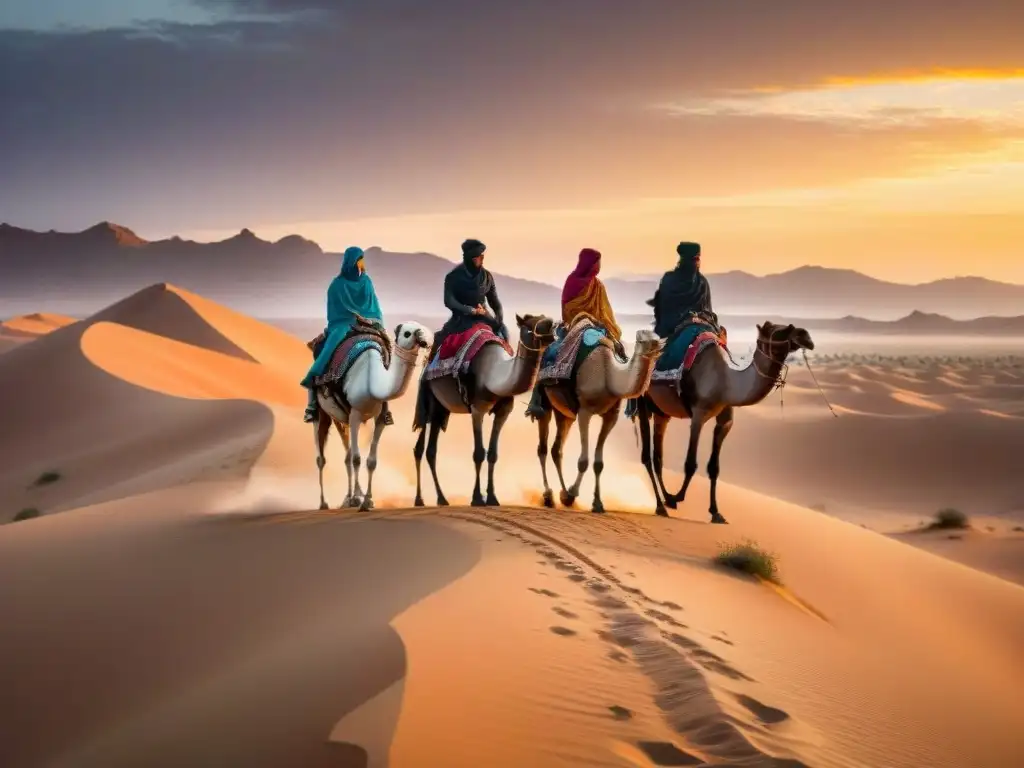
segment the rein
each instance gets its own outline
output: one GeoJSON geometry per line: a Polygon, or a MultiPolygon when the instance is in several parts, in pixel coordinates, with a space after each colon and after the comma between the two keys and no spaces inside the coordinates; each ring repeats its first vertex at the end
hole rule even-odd
{"type": "MultiPolygon", "coordinates": [[[[762,348],[762,344],[766,345],[768,349],[785,344],[787,348],[786,356],[792,351],[792,344],[789,339],[779,340],[774,338],[777,331],[786,329],[774,329],[768,339],[757,338],[752,364],[756,373],[763,378],[772,379],[774,383],[774,389],[780,390],[780,413],[784,407],[784,388],[787,382],[789,367],[785,360],[781,361],[776,360],[769,352],[762,348]],[[772,363],[781,363],[780,373],[773,377],[763,372],[757,365],[757,355],[758,351],[772,363]]],[[[801,349],[803,360],[819,393],[829,410],[836,419],[839,415],[832,406],[824,392],[811,366],[805,349],[801,349]]]]}

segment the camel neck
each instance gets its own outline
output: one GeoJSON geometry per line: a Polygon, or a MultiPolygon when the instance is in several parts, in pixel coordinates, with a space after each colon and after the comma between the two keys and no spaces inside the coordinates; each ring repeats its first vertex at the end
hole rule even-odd
{"type": "Polygon", "coordinates": [[[786,356],[781,351],[773,354],[768,354],[757,348],[750,363],[742,370],[729,369],[728,381],[725,400],[727,404],[736,407],[743,407],[756,404],[764,400],[775,387],[783,368],[786,356]]]}
{"type": "Polygon", "coordinates": [[[609,394],[621,399],[629,399],[637,397],[646,391],[649,386],[654,369],[655,355],[645,353],[638,343],[634,348],[631,358],[624,364],[619,362],[612,351],[608,350],[608,386],[609,394]]]}

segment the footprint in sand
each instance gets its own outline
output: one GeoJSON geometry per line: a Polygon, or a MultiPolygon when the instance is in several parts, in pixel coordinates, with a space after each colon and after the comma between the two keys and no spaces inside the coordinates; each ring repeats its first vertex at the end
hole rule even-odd
{"type": "Polygon", "coordinates": [[[606,584],[597,580],[593,580],[587,583],[587,588],[594,592],[603,593],[608,592],[611,588],[606,584]]]}
{"type": "Polygon", "coordinates": [[[553,626],[549,628],[551,632],[557,635],[564,636],[573,636],[578,633],[574,630],[568,628],[560,626],[553,626]]]}
{"type": "Polygon", "coordinates": [[[645,615],[653,619],[658,620],[675,627],[686,627],[682,624],[671,615],[655,609],[652,609],[645,612],[645,615]]]}
{"type": "Polygon", "coordinates": [[[587,577],[582,573],[573,573],[568,575],[568,579],[575,582],[581,582],[585,581],[587,577]]]}
{"type": "Polygon", "coordinates": [[[622,721],[632,719],[634,713],[627,708],[617,705],[613,705],[608,707],[614,719],[622,721]]]}
{"type": "Polygon", "coordinates": [[[639,748],[651,761],[655,766],[697,766],[704,765],[704,761],[683,751],[670,742],[662,742],[644,741],[637,744],[639,748]]]}
{"type": "Polygon", "coordinates": [[[713,640],[722,643],[726,645],[732,646],[735,644],[730,640],[725,637],[717,635],[712,635],[711,638],[713,640]]]}
{"type": "Polygon", "coordinates": [[[755,682],[752,678],[741,671],[733,667],[723,658],[705,648],[699,643],[678,633],[672,633],[664,632],[663,637],[673,643],[687,650],[694,662],[706,670],[715,672],[731,679],[749,682],[755,682]]]}
{"type": "Polygon", "coordinates": [[[624,663],[629,659],[628,655],[621,651],[617,650],[613,650],[608,653],[608,657],[612,660],[620,663],[624,663]]]}
{"type": "Polygon", "coordinates": [[[610,610],[628,610],[628,604],[617,598],[611,596],[605,595],[596,600],[592,601],[593,605],[599,608],[610,610]]]}
{"type": "Polygon", "coordinates": [[[790,717],[788,713],[780,709],[766,705],[751,697],[743,694],[734,694],[738,702],[742,705],[763,723],[770,725],[775,725],[787,721],[790,717]]]}
{"type": "Polygon", "coordinates": [[[552,609],[554,613],[564,618],[569,619],[575,619],[579,618],[578,615],[566,609],[560,607],[556,607],[552,609]]]}
{"type": "Polygon", "coordinates": [[[541,595],[546,597],[555,598],[559,597],[559,595],[551,590],[532,587],[528,590],[536,594],[541,595]]]}

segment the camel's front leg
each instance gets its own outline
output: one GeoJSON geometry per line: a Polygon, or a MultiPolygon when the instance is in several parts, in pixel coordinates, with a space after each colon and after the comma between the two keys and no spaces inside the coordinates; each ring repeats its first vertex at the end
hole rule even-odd
{"type": "Polygon", "coordinates": [[[496,464],[498,460],[498,445],[502,429],[513,409],[515,401],[512,397],[498,402],[492,410],[493,421],[487,456],[488,468],[488,480],[486,506],[500,506],[499,502],[496,496],[494,485],[494,476],[496,464]]]}
{"type": "Polygon", "coordinates": [[[604,513],[604,508],[600,493],[600,478],[604,468],[603,451],[607,439],[618,420],[619,414],[619,407],[618,405],[601,416],[602,421],[595,448],[594,461],[595,488],[592,512],[597,513],[604,513]]]}
{"type": "Polygon", "coordinates": [[[563,506],[570,507],[575,504],[575,497],[570,495],[565,483],[562,463],[565,443],[572,425],[575,423],[575,419],[566,416],[559,411],[555,411],[556,431],[555,439],[551,451],[552,457],[561,486],[560,501],[563,506]]]}
{"type": "Polygon", "coordinates": [[[483,436],[483,423],[486,412],[473,406],[471,413],[474,446],[473,459],[475,474],[475,483],[472,495],[471,506],[485,506],[485,500],[482,493],[481,484],[481,470],[486,457],[483,436]]]}
{"type": "Polygon", "coordinates": [[[665,484],[663,476],[664,456],[664,444],[671,418],[662,414],[654,414],[653,419],[652,446],[652,461],[654,474],[667,507],[674,510],[677,506],[677,500],[668,490],[665,484]]]}
{"type": "Polygon", "coordinates": [[[552,410],[545,410],[543,414],[537,417],[538,433],[538,444],[537,453],[540,463],[544,490],[543,495],[543,503],[546,508],[554,508],[554,499],[547,475],[547,460],[549,448],[549,431],[552,414],[552,410]]]}
{"type": "Polygon", "coordinates": [[[374,472],[377,466],[378,447],[382,434],[387,423],[387,410],[382,410],[375,422],[368,453],[367,464],[367,474],[368,472],[366,492],[360,507],[360,511],[368,511],[374,509],[374,504],[372,498],[372,481],[374,472]]]}
{"type": "Polygon", "coordinates": [[[580,486],[587,470],[589,467],[589,425],[593,414],[589,411],[583,410],[578,415],[578,426],[580,438],[581,453],[577,465],[577,476],[573,484],[569,487],[568,492],[569,496],[574,499],[578,498],[580,486]]]}
{"type": "Polygon", "coordinates": [[[637,405],[636,417],[639,423],[640,438],[642,443],[641,450],[641,461],[648,474],[656,500],[656,516],[669,516],[662,500],[663,490],[660,486],[653,468],[651,444],[652,444],[650,419],[651,415],[645,397],[641,397],[637,405]]]}
{"type": "Polygon", "coordinates": [[[331,419],[328,414],[321,409],[318,408],[317,419],[314,425],[315,442],[317,453],[316,458],[316,462],[318,470],[320,490],[320,503],[319,507],[322,511],[329,508],[325,498],[324,489],[324,470],[326,462],[325,453],[326,442],[329,435],[331,424],[331,419]]]}
{"type": "MultiPolygon", "coordinates": [[[[685,500],[686,492],[698,468],[697,455],[701,431],[708,418],[707,412],[695,409],[691,417],[689,442],[684,467],[685,477],[680,491],[671,497],[673,503],[685,500]]],[[[658,476],[663,486],[665,482],[658,476]]]]}
{"type": "Polygon", "coordinates": [[[362,422],[362,414],[354,408],[349,413],[350,446],[346,456],[346,465],[353,481],[350,497],[346,500],[345,507],[359,507],[362,500],[362,491],[360,486],[359,473],[361,462],[359,443],[359,432],[362,422]]]}
{"type": "Polygon", "coordinates": [[[713,435],[712,453],[707,466],[707,470],[710,481],[710,509],[711,523],[724,524],[728,521],[719,513],[717,503],[717,484],[720,468],[719,460],[723,444],[733,425],[733,408],[729,406],[722,410],[716,417],[716,424],[713,435]]]}

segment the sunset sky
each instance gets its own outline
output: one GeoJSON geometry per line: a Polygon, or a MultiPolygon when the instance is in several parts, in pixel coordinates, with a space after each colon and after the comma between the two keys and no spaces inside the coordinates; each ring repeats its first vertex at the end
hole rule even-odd
{"type": "Polygon", "coordinates": [[[0,12],[0,220],[37,229],[80,229],[107,218],[152,239],[174,234],[212,240],[248,227],[269,239],[296,231],[335,251],[353,243],[455,256],[465,236],[485,240],[492,268],[507,273],[559,281],[584,245],[603,250],[606,273],[657,273],[671,266],[679,239],[700,240],[708,272],[742,269],[761,274],[809,264],[852,268],[907,283],[969,273],[1024,284],[1024,4],[1018,0],[977,0],[972,4],[916,0],[240,0],[5,0],[0,12]]]}

